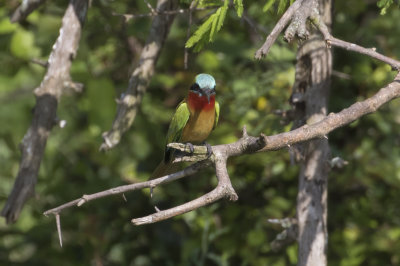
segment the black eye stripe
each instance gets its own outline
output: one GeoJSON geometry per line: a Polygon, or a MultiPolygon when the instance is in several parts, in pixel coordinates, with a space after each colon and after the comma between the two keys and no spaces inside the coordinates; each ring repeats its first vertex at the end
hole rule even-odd
{"type": "MultiPolygon", "coordinates": [[[[194,83],[190,88],[191,91],[199,92],[203,92],[203,91],[197,83],[194,83]]],[[[215,86],[209,90],[212,92],[215,93],[215,90],[216,86],[215,86]]]]}
{"type": "Polygon", "coordinates": [[[191,86],[190,90],[195,91],[201,91],[199,85],[196,83],[195,83],[191,86]]]}

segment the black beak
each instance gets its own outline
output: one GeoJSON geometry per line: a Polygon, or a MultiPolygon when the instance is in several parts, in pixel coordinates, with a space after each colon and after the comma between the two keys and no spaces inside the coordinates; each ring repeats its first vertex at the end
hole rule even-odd
{"type": "Polygon", "coordinates": [[[211,89],[206,89],[204,90],[203,91],[203,92],[207,98],[208,102],[209,103],[210,103],[210,99],[211,95],[214,95],[215,93],[215,91],[211,89]]]}

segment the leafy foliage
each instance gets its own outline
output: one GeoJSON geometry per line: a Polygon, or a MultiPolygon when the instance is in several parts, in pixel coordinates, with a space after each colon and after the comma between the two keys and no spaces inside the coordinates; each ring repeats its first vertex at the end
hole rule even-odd
{"type": "Polygon", "coordinates": [[[289,7],[294,1],[295,0],[279,0],[279,2],[276,0],[268,0],[264,6],[263,7],[263,12],[266,12],[272,8],[270,7],[274,7],[272,6],[277,3],[277,7],[276,9],[278,14],[283,14],[283,13],[286,9],[286,8],[289,3],[289,7]]]}
{"type": "Polygon", "coordinates": [[[237,14],[238,17],[242,17],[243,11],[244,10],[243,5],[243,0],[235,0],[233,1],[237,14]]]}
{"type": "MultiPolygon", "coordinates": [[[[224,0],[224,4],[215,11],[215,13],[210,16],[195,32],[187,41],[185,46],[188,48],[194,47],[194,51],[200,51],[207,42],[213,42],[215,37],[216,33],[219,32],[223,25],[229,6],[229,0],[224,0]]],[[[237,11],[237,15],[240,17],[243,11],[243,5],[242,0],[235,0],[234,4],[237,11]]],[[[199,3],[205,7],[210,5],[205,3],[199,3]]]]}
{"type": "MultiPolygon", "coordinates": [[[[387,11],[387,10],[394,2],[394,0],[379,0],[377,3],[378,7],[381,8],[381,15],[385,15],[387,11]]],[[[400,2],[398,1],[397,0],[397,5],[400,6],[400,2]]]]}

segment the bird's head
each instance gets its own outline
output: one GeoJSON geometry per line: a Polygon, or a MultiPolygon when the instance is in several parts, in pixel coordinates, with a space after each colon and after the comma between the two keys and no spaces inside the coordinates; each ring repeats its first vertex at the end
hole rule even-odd
{"type": "Polygon", "coordinates": [[[211,95],[215,95],[216,93],[215,89],[216,85],[215,79],[210,75],[208,74],[200,74],[196,76],[194,84],[191,86],[190,91],[197,94],[201,97],[207,97],[208,102],[210,102],[210,97],[211,95]]]}

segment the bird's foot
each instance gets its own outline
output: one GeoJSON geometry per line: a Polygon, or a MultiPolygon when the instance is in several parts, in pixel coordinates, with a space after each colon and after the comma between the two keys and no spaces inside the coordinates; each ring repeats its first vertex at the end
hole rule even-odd
{"type": "Polygon", "coordinates": [[[187,146],[190,151],[191,154],[195,153],[194,152],[194,145],[191,143],[186,143],[187,146]]]}
{"type": "Polygon", "coordinates": [[[211,156],[212,152],[212,148],[210,144],[206,142],[204,142],[202,143],[206,146],[207,150],[207,158],[209,158],[211,156]]]}

